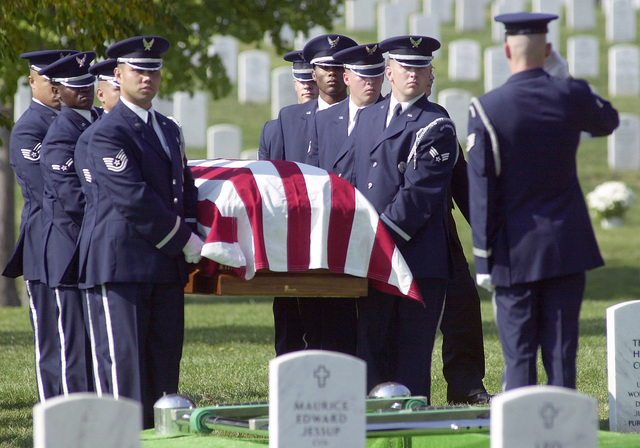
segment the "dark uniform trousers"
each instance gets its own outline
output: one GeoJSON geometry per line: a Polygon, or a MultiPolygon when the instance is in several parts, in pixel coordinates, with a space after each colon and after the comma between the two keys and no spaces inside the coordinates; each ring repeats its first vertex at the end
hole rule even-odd
{"type": "Polygon", "coordinates": [[[480,300],[475,282],[470,273],[466,257],[459,239],[454,219],[450,213],[449,218],[450,239],[455,270],[453,279],[449,281],[447,288],[446,303],[440,327],[443,336],[442,345],[443,374],[447,382],[447,402],[463,402],[472,394],[486,391],[483,382],[485,374],[485,363],[480,300]]]}
{"type": "Polygon", "coordinates": [[[498,286],[495,291],[496,319],[506,365],[512,367],[503,371],[503,390],[508,390],[537,383],[536,366],[538,347],[541,349],[542,361],[548,377],[547,385],[576,388],[576,371],[575,367],[578,344],[579,315],[585,287],[586,275],[582,272],[575,274],[505,287],[498,286]]]}
{"type": "Polygon", "coordinates": [[[42,273],[42,208],[43,180],[39,161],[42,141],[49,127],[56,117],[57,112],[33,100],[29,107],[16,123],[10,135],[10,163],[15,172],[16,180],[20,186],[24,202],[21,218],[20,233],[16,246],[12,255],[1,275],[11,278],[23,276],[29,300],[29,313],[33,331],[36,381],[39,401],[59,395],[61,391],[61,360],[58,333],[58,317],[56,301],[52,290],[46,286],[42,273]]]}
{"type": "Polygon", "coordinates": [[[431,359],[439,322],[442,316],[448,280],[440,279],[416,279],[425,304],[424,306],[416,301],[384,293],[370,286],[369,296],[358,299],[358,329],[357,356],[367,362],[367,391],[372,389],[378,384],[391,381],[405,385],[413,395],[426,396],[430,402],[431,378],[431,359]]]}

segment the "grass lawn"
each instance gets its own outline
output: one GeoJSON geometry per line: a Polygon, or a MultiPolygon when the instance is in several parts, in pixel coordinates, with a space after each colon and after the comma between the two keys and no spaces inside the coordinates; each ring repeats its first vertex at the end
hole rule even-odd
{"type": "MultiPolygon", "coordinates": [[[[267,400],[268,395],[268,361],[274,356],[272,299],[188,296],[186,307],[186,332],[180,390],[200,406],[221,403],[267,400]]],[[[600,428],[608,430],[608,402],[606,360],[605,309],[613,304],[640,298],[640,202],[627,214],[625,227],[604,231],[594,218],[594,225],[606,266],[590,272],[581,317],[581,332],[578,362],[578,390],[598,399],[600,428]]],[[[32,333],[26,308],[0,308],[0,447],[32,447],[32,407],[36,400],[33,358],[32,333]]],[[[238,105],[233,92],[229,97],[210,103],[209,124],[232,123],[243,127],[243,149],[257,148],[261,126],[271,117],[269,105],[238,105]]],[[[609,180],[624,180],[640,198],[640,177],[637,172],[613,173],[607,168],[607,139],[584,139],[578,154],[580,176],[585,194],[602,182],[609,180]]],[[[485,383],[490,393],[499,393],[503,360],[489,296],[481,291],[486,365],[485,383]]],[[[443,47],[435,61],[438,91],[451,87],[468,89],[476,96],[482,93],[482,81],[453,83],[447,80],[447,43],[454,39],[469,38],[478,39],[483,47],[491,46],[490,31],[459,34],[450,23],[441,27],[443,47]]],[[[434,405],[445,405],[446,385],[441,372],[442,366],[439,339],[433,356],[432,401],[434,405]]],[[[600,78],[588,80],[607,97],[606,52],[602,11],[598,11],[598,30],[588,33],[600,39],[600,78]]],[[[613,99],[614,106],[621,112],[638,113],[640,101],[637,97],[613,99]]],[[[469,226],[458,216],[459,231],[468,256],[472,253],[469,226]]],[[[348,33],[338,27],[335,31],[351,35],[360,43],[375,42],[375,33],[348,33]]],[[[204,158],[204,151],[191,149],[187,151],[190,158],[204,158]]],[[[272,65],[285,65],[280,56],[273,54],[272,65]]],[[[565,42],[570,33],[562,26],[561,41],[565,42]]],[[[544,384],[545,378],[539,365],[540,383],[544,384]]],[[[564,43],[559,50],[566,55],[564,43]]]]}

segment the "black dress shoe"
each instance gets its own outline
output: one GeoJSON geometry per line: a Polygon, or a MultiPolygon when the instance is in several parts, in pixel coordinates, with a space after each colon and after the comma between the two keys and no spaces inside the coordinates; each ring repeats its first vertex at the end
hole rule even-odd
{"type": "Polygon", "coordinates": [[[460,400],[453,400],[449,403],[456,405],[474,405],[485,406],[489,405],[491,401],[492,395],[485,391],[482,391],[477,393],[473,393],[465,398],[460,400]]]}

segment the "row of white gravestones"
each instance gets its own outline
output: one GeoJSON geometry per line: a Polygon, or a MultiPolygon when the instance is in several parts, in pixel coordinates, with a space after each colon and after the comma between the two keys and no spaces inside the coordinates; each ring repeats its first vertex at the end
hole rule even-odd
{"type": "MultiPolygon", "coordinates": [[[[365,448],[366,441],[366,363],[356,357],[329,351],[310,350],[291,353],[271,360],[269,366],[269,448],[312,448],[320,446],[330,448],[365,448]]],[[[596,448],[598,424],[597,401],[574,390],[551,386],[530,386],[499,394],[491,402],[490,448],[537,447],[596,448]]],[[[70,446],[80,448],[116,446],[128,448],[140,446],[141,404],[125,398],[98,397],[92,394],[73,394],[48,400],[34,406],[34,447],[39,448],[70,446]]],[[[627,326],[624,342],[637,342],[627,326]]],[[[627,315],[625,324],[632,326],[640,316],[636,313],[632,322],[627,315]]],[[[628,348],[621,356],[628,356],[628,348]]]]}

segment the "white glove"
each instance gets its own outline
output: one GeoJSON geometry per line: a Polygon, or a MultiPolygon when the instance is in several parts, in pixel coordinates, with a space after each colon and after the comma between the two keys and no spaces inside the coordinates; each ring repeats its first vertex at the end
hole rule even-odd
{"type": "Polygon", "coordinates": [[[490,292],[494,291],[496,286],[492,283],[492,279],[490,274],[476,274],[476,283],[481,287],[485,289],[490,292]]]}
{"type": "Polygon", "coordinates": [[[192,232],[188,241],[182,250],[185,256],[185,260],[189,263],[198,263],[202,257],[201,255],[201,251],[204,244],[200,237],[192,232]]]}
{"type": "Polygon", "coordinates": [[[556,50],[552,48],[551,52],[545,59],[544,66],[544,70],[552,76],[554,77],[563,79],[570,78],[571,76],[568,69],[568,63],[556,50]]]}

